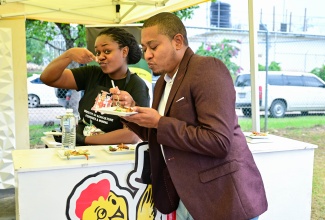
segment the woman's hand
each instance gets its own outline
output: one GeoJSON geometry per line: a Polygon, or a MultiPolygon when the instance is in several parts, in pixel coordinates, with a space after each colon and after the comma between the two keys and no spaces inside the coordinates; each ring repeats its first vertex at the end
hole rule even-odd
{"type": "Polygon", "coordinates": [[[71,60],[81,64],[85,64],[90,62],[97,59],[96,58],[92,52],[85,48],[72,48],[68,50],[67,53],[68,56],[71,60]]]}
{"type": "Polygon", "coordinates": [[[116,95],[120,94],[121,91],[119,89],[117,85],[116,87],[112,88],[109,89],[109,92],[114,95],[116,95]]]}
{"type": "Polygon", "coordinates": [[[120,105],[118,106],[127,107],[133,107],[135,106],[135,102],[132,97],[127,91],[119,90],[118,87],[114,87],[116,88],[110,88],[110,93],[112,93],[113,106],[114,105],[116,106],[118,104],[120,105]]]}

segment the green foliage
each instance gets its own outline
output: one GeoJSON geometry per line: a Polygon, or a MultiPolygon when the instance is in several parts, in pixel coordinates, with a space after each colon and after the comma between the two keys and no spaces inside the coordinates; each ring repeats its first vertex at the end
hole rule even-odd
{"type": "Polygon", "coordinates": [[[194,14],[194,10],[200,7],[196,5],[197,6],[192,6],[188,8],[187,8],[174,12],[172,12],[182,20],[191,19],[194,14]]]}
{"type": "Polygon", "coordinates": [[[42,65],[43,61],[43,58],[47,53],[45,49],[45,43],[40,41],[35,40],[31,38],[30,39],[26,39],[26,43],[27,55],[26,57],[28,64],[29,62],[34,63],[40,65],[42,65]],[[33,52],[30,52],[31,51],[33,52]]]}
{"type": "MultiPolygon", "coordinates": [[[[194,14],[194,10],[200,7],[197,5],[195,5],[190,7],[174,12],[172,12],[182,20],[191,19],[194,14]]],[[[217,0],[211,0],[211,2],[217,2],[217,0]]]]}
{"type": "Polygon", "coordinates": [[[49,41],[52,41],[54,36],[59,34],[60,33],[56,32],[54,27],[51,23],[47,22],[43,22],[38,20],[31,20],[27,19],[25,23],[26,27],[26,42],[27,58],[27,62],[31,62],[40,65],[44,64],[43,63],[43,58],[49,56],[49,55],[45,48],[45,44],[49,41]]]}
{"type": "Polygon", "coordinates": [[[47,127],[43,127],[43,125],[30,125],[29,128],[30,140],[30,144],[31,146],[38,145],[43,145],[45,144],[41,141],[41,137],[44,136],[43,132],[47,132],[52,130],[58,127],[58,125],[55,125],[47,127]]]}
{"type": "Polygon", "coordinates": [[[279,64],[281,64],[274,61],[273,60],[269,66],[269,70],[272,71],[281,71],[281,68],[279,64]]]}
{"type": "Polygon", "coordinates": [[[26,24],[26,38],[29,39],[33,39],[44,42],[48,41],[52,41],[56,35],[60,34],[58,30],[55,27],[54,23],[45,21],[34,20],[26,19],[25,26],[26,24]]]}
{"type": "Polygon", "coordinates": [[[35,74],[41,75],[40,74],[43,72],[39,71],[29,71],[31,72],[27,72],[27,78],[35,74]]]}
{"type": "Polygon", "coordinates": [[[75,46],[82,47],[86,46],[86,31],[84,25],[74,25],[57,23],[35,20],[26,19],[26,39],[27,61],[41,65],[45,56],[51,61],[57,54],[50,54],[46,50],[45,45],[46,45],[55,50],[59,54],[64,51],[70,48],[75,46]],[[65,41],[65,45],[59,46],[52,42],[61,35],[65,41]]]}
{"type": "Polygon", "coordinates": [[[317,68],[315,68],[310,72],[316,75],[320,78],[325,81],[325,65],[321,66],[323,67],[317,68]]]}
{"type": "MultiPolygon", "coordinates": [[[[315,126],[325,126],[325,122],[324,117],[323,115],[319,116],[303,116],[295,117],[273,118],[268,118],[267,122],[267,126],[269,130],[273,130],[291,128],[301,129],[314,127],[315,126]]],[[[240,117],[239,119],[239,123],[243,131],[248,131],[246,132],[252,131],[252,119],[250,118],[240,117]]],[[[260,127],[264,129],[265,123],[264,117],[260,117],[260,127]]]]}
{"type": "Polygon", "coordinates": [[[75,44],[79,47],[83,47],[87,46],[86,39],[86,30],[85,25],[77,25],[77,31],[78,35],[75,38],[75,44]]]}
{"type": "Polygon", "coordinates": [[[266,69],[264,65],[258,64],[258,70],[261,71],[265,71],[266,69]]]}
{"type": "MultiPolygon", "coordinates": [[[[280,63],[278,63],[274,61],[272,61],[269,66],[268,69],[270,71],[281,71],[280,63]]],[[[266,70],[265,66],[264,66],[260,64],[258,64],[258,70],[260,71],[264,71],[266,70]]]]}
{"type": "Polygon", "coordinates": [[[236,57],[237,57],[240,50],[236,45],[241,43],[241,41],[237,40],[223,39],[222,41],[213,45],[214,44],[210,44],[202,43],[201,45],[196,52],[196,54],[204,56],[210,56],[215,57],[219,59],[224,62],[224,63],[227,67],[232,75],[233,76],[238,74],[243,69],[231,60],[236,57]]]}

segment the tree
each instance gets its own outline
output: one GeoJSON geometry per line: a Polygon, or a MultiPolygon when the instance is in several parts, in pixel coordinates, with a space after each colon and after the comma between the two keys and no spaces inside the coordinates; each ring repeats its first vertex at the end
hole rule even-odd
{"type": "Polygon", "coordinates": [[[25,23],[26,27],[26,38],[27,62],[30,62],[35,63],[40,65],[43,63],[43,59],[45,55],[48,55],[45,49],[45,45],[49,42],[53,40],[53,36],[59,34],[54,31],[55,27],[51,25],[51,23],[39,21],[37,20],[31,20],[27,19],[25,23]]]}
{"type": "Polygon", "coordinates": [[[319,67],[313,69],[311,72],[312,73],[319,77],[320,78],[325,81],[325,65],[321,65],[323,66],[319,68],[319,67]]]}
{"type": "Polygon", "coordinates": [[[59,54],[68,49],[76,46],[81,47],[86,46],[85,29],[85,25],[77,25],[57,23],[43,21],[26,19],[26,39],[27,61],[32,62],[37,64],[41,64],[44,62],[44,58],[48,57],[49,61],[53,59],[46,49],[45,45],[55,50],[59,54]],[[55,44],[53,41],[59,38],[60,35],[64,40],[64,45],[55,44]]]}
{"type": "MultiPolygon", "coordinates": [[[[199,6],[195,5],[196,6],[192,6],[175,12],[173,13],[180,18],[182,20],[191,19],[194,14],[195,9],[199,8],[199,6]]],[[[217,2],[217,0],[211,0],[211,2],[217,2]]]]}
{"type": "Polygon", "coordinates": [[[174,12],[174,14],[180,18],[182,20],[191,19],[194,14],[194,10],[200,7],[198,6],[191,6],[191,7],[181,10],[174,12]]]}
{"type": "Polygon", "coordinates": [[[45,56],[49,56],[49,55],[45,49],[45,42],[35,40],[32,38],[28,38],[30,39],[26,39],[27,57],[27,62],[35,63],[36,64],[41,65],[43,62],[43,57],[45,56]]]}
{"type": "MultiPolygon", "coordinates": [[[[268,70],[271,71],[281,71],[280,63],[273,61],[272,61],[268,67],[268,70]]],[[[265,71],[266,69],[266,67],[264,65],[258,64],[258,70],[261,71],[265,71]]]]}
{"type": "Polygon", "coordinates": [[[242,68],[232,61],[232,58],[238,57],[237,56],[240,50],[236,45],[237,44],[241,44],[241,41],[238,40],[224,39],[220,42],[218,42],[214,44],[204,43],[201,44],[201,45],[195,53],[199,55],[206,56],[210,56],[215,57],[223,61],[229,70],[232,76],[234,76],[238,74],[242,69],[242,68]]]}

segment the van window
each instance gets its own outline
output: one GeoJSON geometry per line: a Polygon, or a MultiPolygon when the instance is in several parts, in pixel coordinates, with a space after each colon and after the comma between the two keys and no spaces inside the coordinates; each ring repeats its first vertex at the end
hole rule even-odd
{"type": "Polygon", "coordinates": [[[268,75],[268,84],[271,85],[276,85],[283,86],[284,84],[282,75],[268,75]]]}
{"type": "Polygon", "coordinates": [[[318,80],[317,78],[313,77],[304,76],[303,78],[305,86],[310,87],[323,87],[323,83],[318,80]]]}
{"type": "Polygon", "coordinates": [[[236,87],[240,87],[251,86],[250,78],[250,74],[242,74],[244,75],[239,75],[236,79],[235,85],[236,87]]]}
{"type": "Polygon", "coordinates": [[[284,76],[284,85],[291,86],[303,86],[303,81],[301,76],[284,76]]]}

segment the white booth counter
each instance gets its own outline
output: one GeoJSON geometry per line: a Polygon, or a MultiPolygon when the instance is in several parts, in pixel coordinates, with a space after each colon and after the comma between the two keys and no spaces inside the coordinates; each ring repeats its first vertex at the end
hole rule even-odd
{"type": "MultiPolygon", "coordinates": [[[[151,185],[142,184],[139,180],[142,172],[143,162],[143,151],[148,148],[147,143],[139,144],[135,153],[113,154],[106,151],[103,146],[92,146],[82,147],[90,150],[91,156],[88,160],[82,157],[68,160],[57,154],[59,144],[54,142],[53,138],[49,136],[41,138],[49,148],[45,149],[21,150],[14,150],[13,154],[16,182],[16,219],[24,220],[37,219],[85,219],[90,220],[103,218],[105,214],[107,219],[114,216],[118,219],[140,220],[145,219],[168,219],[168,217],[152,210],[151,185]]],[[[307,143],[270,135],[271,143],[257,143],[249,145],[264,182],[269,206],[268,210],[260,216],[259,220],[285,220],[290,219],[309,220],[311,215],[312,184],[313,174],[314,150],[318,146],[307,143]]]]}
{"type": "Polygon", "coordinates": [[[269,206],[268,211],[261,215],[259,220],[286,220],[290,219],[305,220],[310,220],[311,216],[312,190],[314,155],[314,150],[318,147],[316,145],[281,137],[270,135],[271,143],[267,143],[249,144],[249,148],[253,154],[254,159],[261,173],[264,183],[269,206]]]}
{"type": "Polygon", "coordinates": [[[37,219],[46,219],[50,220],[67,219],[115,219],[113,216],[117,216],[116,219],[135,219],[135,216],[140,216],[147,212],[152,206],[152,199],[143,204],[143,196],[151,192],[151,186],[141,183],[138,179],[141,175],[141,171],[143,160],[142,155],[138,156],[139,171],[135,168],[135,156],[138,152],[147,148],[146,144],[138,147],[137,151],[134,150],[127,153],[110,153],[104,149],[105,146],[93,146],[81,147],[84,149],[89,149],[90,154],[88,159],[83,155],[76,157],[70,156],[69,160],[58,153],[61,149],[57,148],[22,150],[14,150],[13,154],[16,182],[16,219],[26,220],[37,219]],[[141,211],[138,207],[141,201],[141,211]],[[93,214],[86,213],[93,211],[93,214]],[[92,209],[98,209],[96,212],[92,209]]]}

